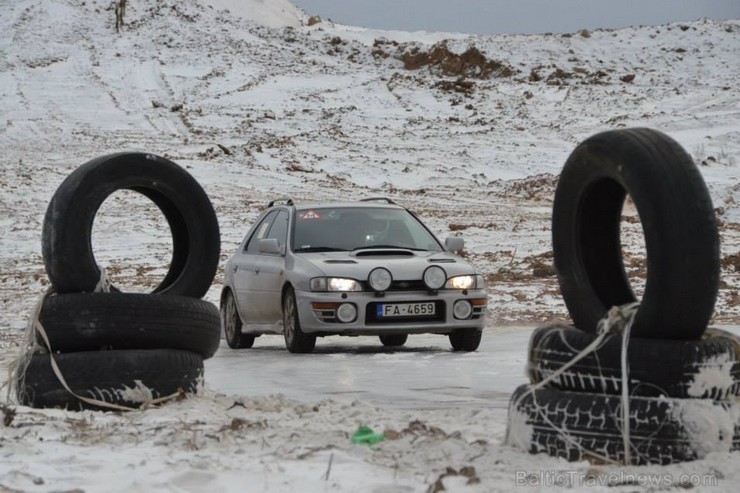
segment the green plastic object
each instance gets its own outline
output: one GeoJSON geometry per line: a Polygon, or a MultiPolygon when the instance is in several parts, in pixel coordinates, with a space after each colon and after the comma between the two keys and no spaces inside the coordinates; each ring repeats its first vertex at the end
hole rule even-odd
{"type": "Polygon", "coordinates": [[[351,439],[353,444],[372,445],[380,442],[384,440],[385,438],[383,434],[375,433],[370,427],[364,426],[360,426],[353,435],[351,439]]]}

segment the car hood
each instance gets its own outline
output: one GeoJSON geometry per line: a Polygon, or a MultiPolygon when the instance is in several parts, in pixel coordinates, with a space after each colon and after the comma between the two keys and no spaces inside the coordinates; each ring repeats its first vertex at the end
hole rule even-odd
{"type": "Polygon", "coordinates": [[[432,265],[438,265],[446,271],[448,277],[463,275],[475,274],[476,270],[469,262],[451,253],[446,252],[413,251],[402,249],[389,249],[385,250],[360,250],[353,252],[336,252],[302,253],[296,255],[311,263],[328,277],[343,277],[361,280],[366,280],[370,271],[377,267],[383,267],[389,270],[395,280],[421,280],[425,269],[432,265]]]}

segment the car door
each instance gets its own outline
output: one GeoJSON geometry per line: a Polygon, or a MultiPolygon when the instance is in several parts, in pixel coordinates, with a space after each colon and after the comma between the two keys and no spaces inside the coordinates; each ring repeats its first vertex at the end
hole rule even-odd
{"type": "Polygon", "coordinates": [[[251,237],[246,241],[239,255],[235,256],[231,265],[236,302],[243,322],[248,325],[258,323],[259,293],[259,288],[257,284],[257,274],[259,270],[259,261],[261,257],[258,250],[259,240],[266,238],[272,224],[278,214],[278,210],[273,210],[266,215],[253,230],[251,237]]]}
{"type": "Polygon", "coordinates": [[[281,247],[282,252],[278,254],[272,253],[260,253],[254,278],[255,286],[256,319],[260,324],[273,325],[280,324],[282,320],[281,292],[284,281],[285,255],[289,223],[289,214],[287,210],[281,209],[273,221],[265,239],[276,239],[281,247]]]}

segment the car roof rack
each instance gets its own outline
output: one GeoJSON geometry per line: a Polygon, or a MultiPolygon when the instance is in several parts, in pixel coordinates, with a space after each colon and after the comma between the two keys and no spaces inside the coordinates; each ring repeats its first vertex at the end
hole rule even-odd
{"type": "Polygon", "coordinates": [[[377,201],[384,201],[389,204],[398,205],[393,200],[387,197],[370,197],[372,198],[367,198],[359,200],[362,202],[377,201]]]}
{"type": "Polygon", "coordinates": [[[288,197],[283,197],[271,201],[268,203],[268,207],[272,207],[277,204],[279,203],[283,203],[286,205],[290,206],[294,205],[294,202],[292,198],[288,197]]]}

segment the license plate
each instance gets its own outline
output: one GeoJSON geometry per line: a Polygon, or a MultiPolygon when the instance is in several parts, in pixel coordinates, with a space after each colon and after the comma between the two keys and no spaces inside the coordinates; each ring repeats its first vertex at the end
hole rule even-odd
{"type": "Polygon", "coordinates": [[[431,316],[435,315],[435,303],[431,302],[427,302],[423,303],[409,303],[381,304],[377,305],[377,318],[403,317],[424,316],[431,316]]]}

